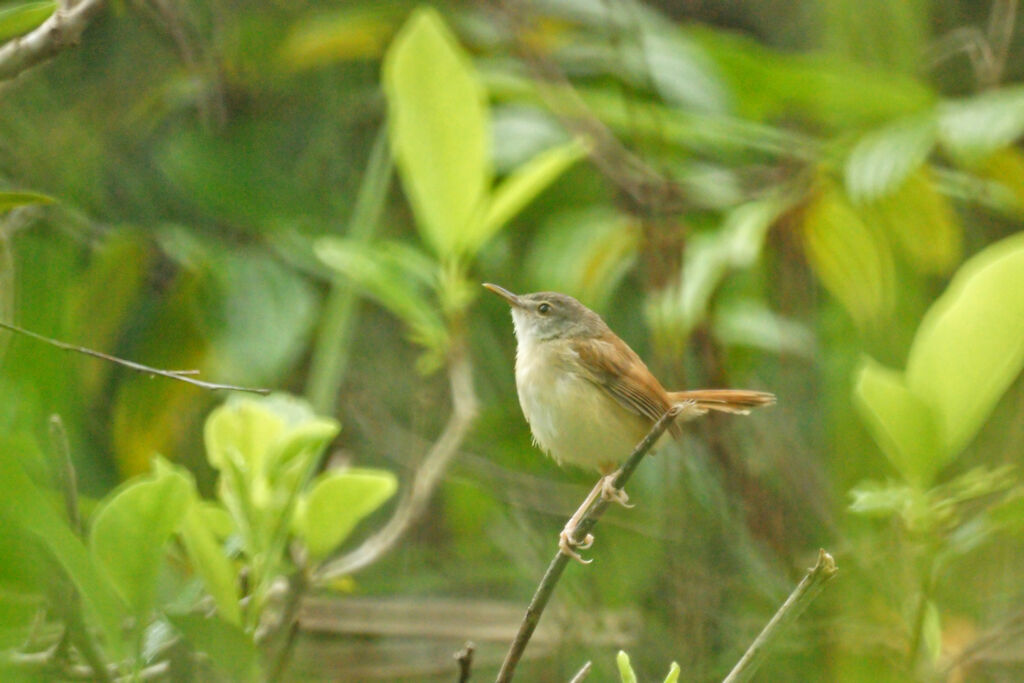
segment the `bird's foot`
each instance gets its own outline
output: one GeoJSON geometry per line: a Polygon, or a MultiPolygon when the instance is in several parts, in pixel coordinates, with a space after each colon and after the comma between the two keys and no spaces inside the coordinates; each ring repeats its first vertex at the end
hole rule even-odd
{"type": "Polygon", "coordinates": [[[575,550],[579,549],[587,549],[591,547],[594,541],[593,535],[588,533],[580,542],[574,539],[577,530],[575,524],[570,525],[568,523],[559,536],[559,549],[561,553],[583,564],[590,564],[593,559],[583,559],[581,555],[575,550]]]}
{"type": "Polygon", "coordinates": [[[636,506],[629,503],[629,497],[625,490],[614,485],[615,473],[611,473],[604,476],[600,481],[600,494],[603,499],[607,501],[616,503],[626,508],[632,508],[636,506]]]}

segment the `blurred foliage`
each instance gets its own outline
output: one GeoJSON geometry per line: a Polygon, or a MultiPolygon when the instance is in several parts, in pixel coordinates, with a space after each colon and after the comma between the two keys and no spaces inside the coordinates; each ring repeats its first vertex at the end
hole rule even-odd
{"type": "MultiPolygon", "coordinates": [[[[570,292],[601,313],[670,387],[747,386],[775,391],[779,406],[750,418],[695,421],[683,440],[641,466],[630,490],[637,509],[613,512],[598,530],[593,567],[568,571],[521,672],[525,680],[568,680],[589,658],[595,680],[657,679],[674,660],[685,680],[721,679],[823,545],[835,555],[841,574],[764,664],[764,680],[1015,680],[1023,674],[1024,491],[1017,466],[1022,430],[1024,152],[1024,40],[1016,1],[691,3],[584,0],[478,3],[351,0],[241,3],[134,1],[108,4],[78,46],[0,86],[0,316],[29,330],[162,368],[201,371],[203,378],[301,393],[320,413],[289,400],[218,405],[218,396],[0,333],[0,585],[0,646],[30,672],[46,647],[88,666],[91,633],[109,659],[171,663],[182,676],[272,677],[278,639],[263,640],[258,624],[276,610],[274,581],[295,578],[296,558],[314,566],[382,520],[357,523],[397,490],[408,490],[456,400],[441,371],[470,362],[481,411],[432,502],[390,555],[327,592],[340,605],[295,642],[292,678],[451,680],[451,656],[468,638],[479,643],[474,673],[485,679],[498,667],[512,623],[544,569],[558,529],[592,485],[593,473],[560,469],[533,450],[513,393],[513,338],[505,306],[479,296],[479,282],[570,292]],[[55,413],[65,426],[86,524],[80,533],[60,503],[59,462],[47,426],[55,413]],[[459,609],[430,623],[401,623],[403,601],[455,601],[459,609]],[[350,615],[339,586],[375,603],[374,619],[350,615]],[[208,653],[220,674],[188,668],[190,648],[208,653]],[[358,466],[316,474],[329,443],[333,460],[358,466]]],[[[56,4],[13,0],[0,5],[0,41],[32,31],[56,4]]]]}

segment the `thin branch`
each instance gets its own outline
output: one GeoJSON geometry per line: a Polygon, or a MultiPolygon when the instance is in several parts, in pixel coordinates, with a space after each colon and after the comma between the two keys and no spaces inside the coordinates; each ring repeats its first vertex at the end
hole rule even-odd
{"type": "Polygon", "coordinates": [[[587,661],[581,668],[573,677],[568,683],[580,683],[588,676],[591,671],[592,667],[592,661],[587,661]]]}
{"type": "Polygon", "coordinates": [[[313,584],[319,585],[369,566],[394,547],[402,536],[423,513],[452,458],[456,455],[477,415],[478,403],[472,380],[472,367],[464,350],[455,350],[449,368],[449,378],[452,397],[452,413],[444,429],[416,471],[409,493],[399,504],[393,516],[383,527],[354,550],[323,565],[315,574],[313,584]]]}
{"type": "Polygon", "coordinates": [[[458,683],[468,683],[471,674],[473,659],[475,651],[475,644],[472,642],[466,642],[465,646],[459,651],[455,653],[454,658],[458,664],[459,668],[459,674],[458,683]]]}
{"type": "Polygon", "coordinates": [[[816,564],[808,572],[750,646],[722,683],[739,683],[750,679],[763,661],[768,647],[778,637],[788,624],[795,620],[836,574],[838,570],[833,557],[824,550],[820,548],[816,564]]]}
{"type": "Polygon", "coordinates": [[[82,536],[82,527],[79,509],[76,472],[71,458],[69,442],[61,417],[57,414],[52,414],[49,419],[49,436],[56,461],[58,483],[58,487],[63,493],[67,517],[72,528],[77,535],[82,536]]]}
{"type": "Polygon", "coordinates": [[[90,21],[103,8],[104,0],[81,0],[76,4],[61,2],[56,11],[39,26],[28,34],[11,39],[0,47],[0,81],[12,79],[28,68],[51,59],[67,47],[77,45],[84,30],[90,21]]]}
{"type": "Polygon", "coordinates": [[[0,322],[0,327],[16,333],[21,334],[64,350],[83,354],[111,362],[145,374],[156,375],[181,381],[202,388],[210,390],[223,390],[245,392],[266,395],[270,393],[270,389],[244,387],[235,385],[207,382],[195,379],[190,376],[196,374],[197,370],[165,370],[155,368],[110,355],[84,347],[65,343],[5,322],[0,322]]]}
{"type": "MultiPolygon", "coordinates": [[[[571,558],[559,549],[549,565],[529,605],[496,679],[497,683],[506,683],[511,680],[517,665],[563,572],[571,558]]],[[[625,462],[616,472],[611,485],[620,490],[624,487],[640,462],[675,419],[686,408],[686,404],[679,404],[674,406],[659,419],[625,462]]],[[[593,503],[581,518],[571,540],[577,544],[585,540],[611,501],[597,494],[593,503]]],[[[594,489],[603,488],[605,479],[601,479],[594,489]]]]}

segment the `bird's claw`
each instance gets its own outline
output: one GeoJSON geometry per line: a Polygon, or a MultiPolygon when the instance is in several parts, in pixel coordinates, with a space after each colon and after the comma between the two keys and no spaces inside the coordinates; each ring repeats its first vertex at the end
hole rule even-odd
{"type": "Polygon", "coordinates": [[[575,549],[587,549],[591,547],[594,541],[593,535],[588,533],[581,542],[576,542],[573,537],[576,531],[575,527],[571,528],[568,527],[563,529],[559,536],[559,549],[561,553],[583,564],[589,564],[594,560],[590,559],[584,559],[575,549]]]}
{"type": "Polygon", "coordinates": [[[608,475],[601,479],[601,497],[607,501],[616,503],[626,508],[632,508],[636,506],[629,503],[629,497],[625,490],[617,487],[613,484],[614,479],[614,475],[608,475]]]}

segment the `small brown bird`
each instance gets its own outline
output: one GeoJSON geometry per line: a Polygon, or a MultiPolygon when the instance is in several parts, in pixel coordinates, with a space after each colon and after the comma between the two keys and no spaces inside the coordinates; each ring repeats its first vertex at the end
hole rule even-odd
{"type": "MultiPolygon", "coordinates": [[[[745,415],[750,409],[775,403],[774,394],[759,391],[731,389],[708,389],[667,392],[636,353],[606,325],[600,316],[570,296],[550,291],[518,295],[489,282],[483,286],[510,303],[517,343],[515,374],[520,404],[536,443],[558,462],[596,469],[607,476],[626,458],[660,418],[675,404],[686,404],[683,415],[696,416],[712,410],[745,415]]],[[[676,437],[681,432],[678,423],[669,428],[676,437]]],[[[563,551],[576,556],[562,544],[563,551]]]]}

